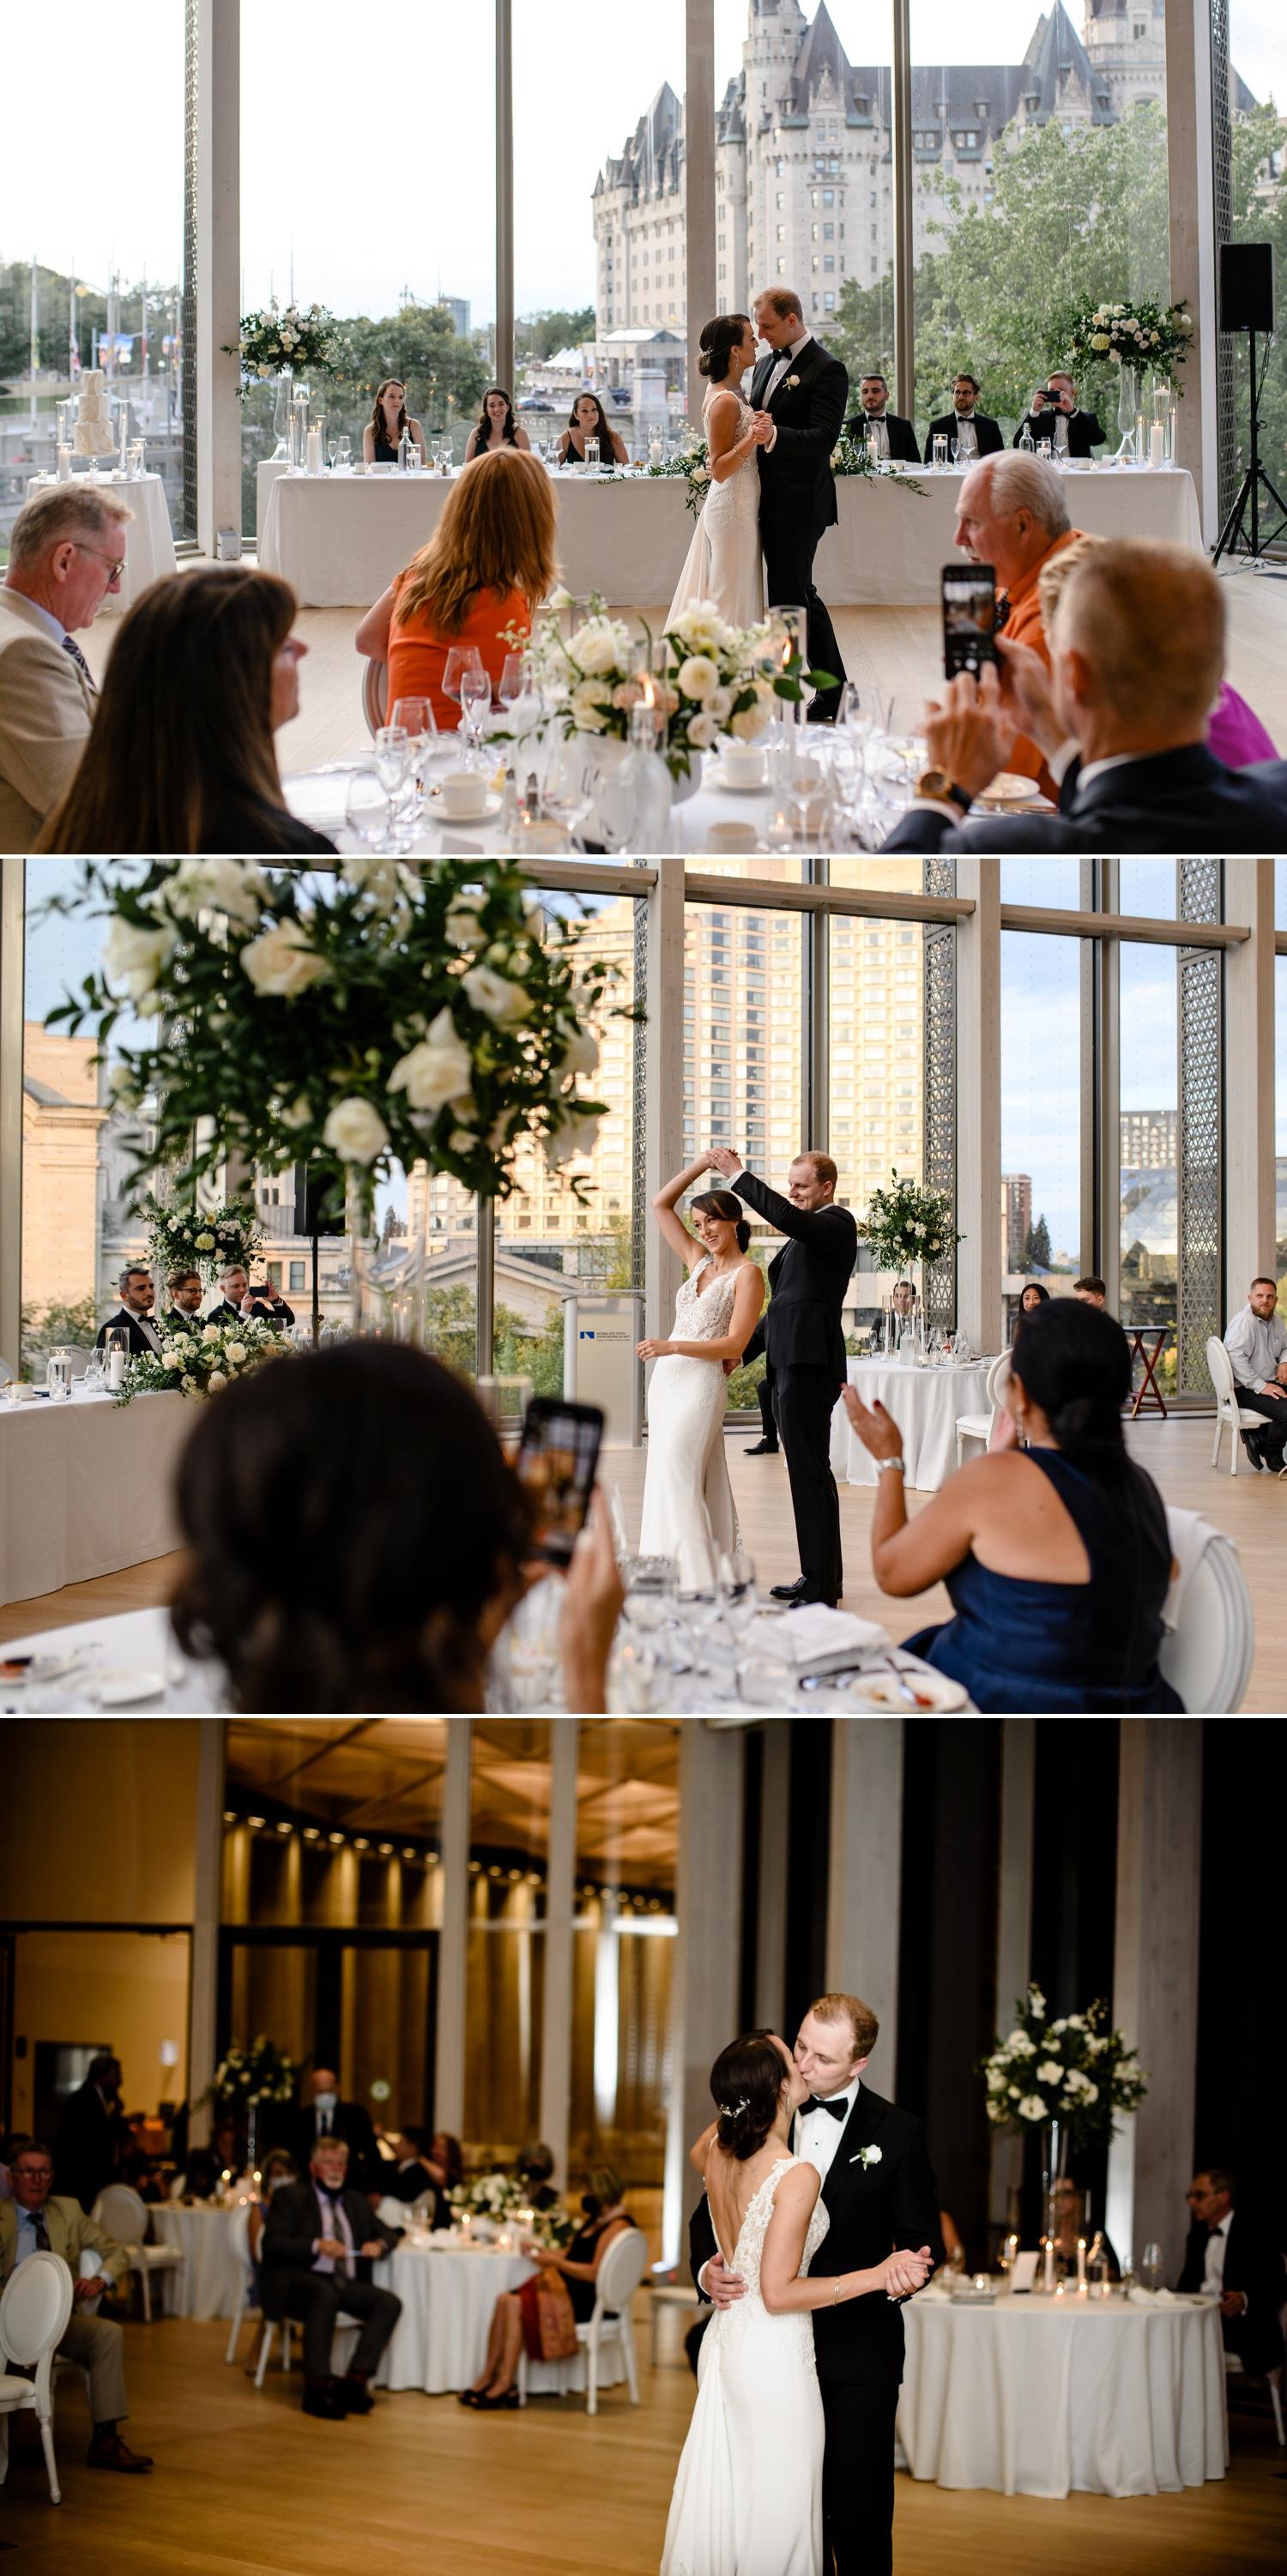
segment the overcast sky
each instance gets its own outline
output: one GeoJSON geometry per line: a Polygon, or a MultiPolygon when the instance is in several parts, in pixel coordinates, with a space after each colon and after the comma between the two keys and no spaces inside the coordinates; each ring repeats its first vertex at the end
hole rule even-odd
{"type": "MultiPolygon", "coordinates": [[[[377,13],[367,42],[354,0],[312,0],[303,16],[270,0],[243,0],[242,237],[246,304],[287,293],[293,249],[296,294],[345,314],[395,311],[404,284],[424,301],[441,291],[469,298],[475,322],[493,312],[494,211],[492,14],[483,1],[462,9],[437,0],[421,14],[377,13]]],[[[648,0],[648,6],[557,9],[547,0],[514,0],[517,310],[586,303],[594,293],[590,197],[598,167],[621,145],[664,80],[683,91],[684,0],[648,0]]],[[[127,280],[177,275],[182,223],[183,8],[180,0],[134,0],[114,142],[65,157],[50,188],[47,131],[35,115],[10,119],[0,169],[0,260],[29,259],[105,284],[111,257],[127,280]]],[[[1038,21],[1039,0],[992,0],[984,11],[949,0],[913,0],[913,35],[918,60],[1018,62],[1038,21]]],[[[1283,0],[1233,0],[1234,56],[1253,93],[1287,98],[1287,40],[1283,0]]],[[[15,100],[39,98],[48,79],[48,30],[38,11],[10,11],[3,44],[6,93],[15,100]]],[[[832,0],[832,16],[852,62],[890,59],[881,0],[832,0]]],[[[739,69],[747,0],[716,0],[717,88],[739,69]]],[[[1082,0],[1069,0],[1074,25],[1081,26],[1082,0]]]]}

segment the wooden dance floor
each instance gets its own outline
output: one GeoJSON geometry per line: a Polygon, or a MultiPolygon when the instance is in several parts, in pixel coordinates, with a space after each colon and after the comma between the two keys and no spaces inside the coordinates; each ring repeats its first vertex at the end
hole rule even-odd
{"type": "MultiPolygon", "coordinates": [[[[91,2472],[83,2460],[89,2425],[82,2381],[73,2375],[59,2381],[57,2440],[64,2504],[50,2506],[40,2453],[14,2461],[0,2497],[0,2554],[15,2576],[348,2576],[381,2568],[410,2576],[657,2576],[672,2478],[692,2404],[692,2380],[682,2354],[679,2311],[664,2316],[659,2366],[647,2368],[648,2321],[640,2317],[641,2406],[631,2409],[623,2387],[606,2393],[592,2422],[579,2399],[535,2400],[525,2412],[481,2417],[446,2397],[385,2397],[370,2418],[329,2426],[299,2414],[299,2377],[271,2369],[263,2392],[223,2360],[228,2327],[170,2319],[127,2326],[128,2438],[157,2459],[152,2475],[136,2479],[91,2472]]],[[[1283,2464],[1267,2417],[1235,2416],[1230,2476],[1183,2494],[1124,2500],[1081,2494],[1060,2502],[941,2490],[897,2478],[895,2576],[1087,2576],[1226,2576],[1282,2564],[1283,2464]]]]}

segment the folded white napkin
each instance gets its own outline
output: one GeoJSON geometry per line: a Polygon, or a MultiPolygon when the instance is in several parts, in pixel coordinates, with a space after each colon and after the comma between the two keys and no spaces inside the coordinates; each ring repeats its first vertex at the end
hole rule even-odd
{"type": "Polygon", "coordinates": [[[1176,1630],[1180,1622],[1187,1587],[1208,1546],[1213,1542],[1233,1545],[1228,1536],[1199,1514],[1185,1509],[1167,1507],[1167,1519],[1172,1548],[1179,1570],[1167,1593],[1162,1612],[1163,1624],[1168,1631],[1176,1630]]]}
{"type": "Polygon", "coordinates": [[[760,1614],[749,1625],[745,1642],[749,1654],[799,1667],[818,1658],[843,1652],[858,1654],[887,1646],[888,1632],[877,1623],[816,1603],[790,1610],[782,1616],[760,1614]]]}
{"type": "Polygon", "coordinates": [[[1190,2304],[1187,2299],[1179,2297],[1169,2289],[1153,2291],[1138,2286],[1129,2291],[1129,2303],[1148,2307],[1184,2305],[1190,2304]]]}

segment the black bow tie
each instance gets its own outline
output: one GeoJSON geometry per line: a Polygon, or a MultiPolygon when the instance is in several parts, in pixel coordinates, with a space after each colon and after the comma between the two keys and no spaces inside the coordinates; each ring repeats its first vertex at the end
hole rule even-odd
{"type": "Polygon", "coordinates": [[[801,2107],[800,2117],[804,2117],[817,2110],[823,2110],[838,2121],[843,2121],[847,2115],[849,2105],[844,2097],[826,2098],[811,2096],[801,2107]]]}

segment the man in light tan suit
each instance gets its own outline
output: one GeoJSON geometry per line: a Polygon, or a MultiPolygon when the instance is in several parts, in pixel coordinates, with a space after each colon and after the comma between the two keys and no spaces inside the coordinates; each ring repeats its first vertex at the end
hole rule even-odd
{"type": "Polygon", "coordinates": [[[80,2368],[89,2370],[93,2433],[87,2457],[91,2466],[137,2474],[152,2468],[152,2459],[131,2451],[119,2436],[118,2423],[128,2415],[123,2363],[123,2334],[120,2325],[91,2313],[89,2302],[102,2291],[101,2278],[80,2278],[81,2255],[92,2252],[100,2258],[103,2273],[114,2283],[129,2269],[126,2250],[92,2221],[73,2198],[52,2195],[53,2158],[42,2142],[20,2139],[10,2151],[9,2172],[12,2198],[0,2201],[0,2290],[31,2251],[48,2250],[65,2260],[73,2276],[76,2307],[57,2350],[80,2368]]]}
{"type": "Polygon", "coordinates": [[[0,591],[0,851],[24,852],[72,782],[90,727],[96,693],[90,671],[72,631],[91,625],[109,589],[118,589],[126,552],[125,528],[133,513],[110,492],[74,481],[47,487],[24,505],[11,531],[9,564],[0,591]]]}

